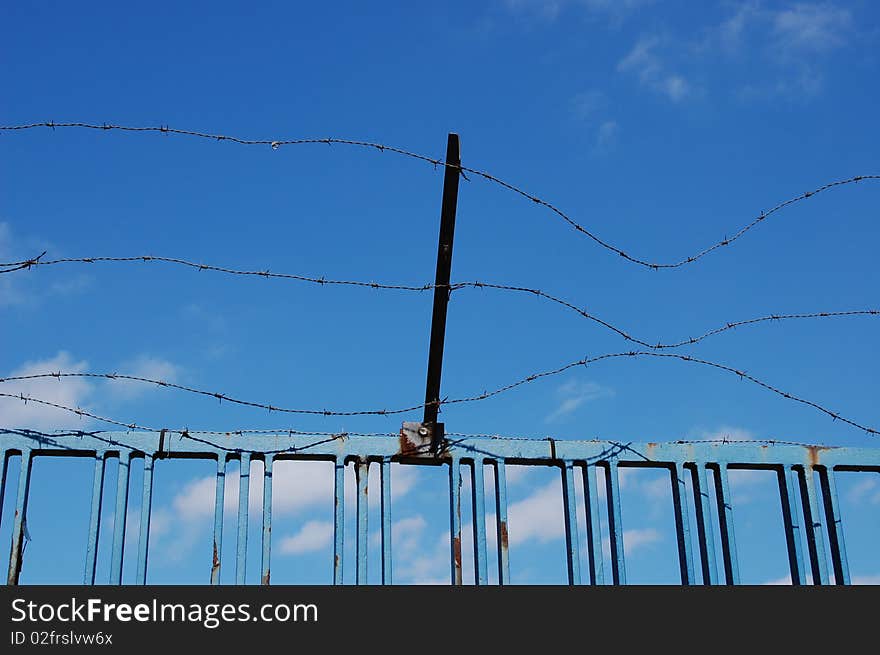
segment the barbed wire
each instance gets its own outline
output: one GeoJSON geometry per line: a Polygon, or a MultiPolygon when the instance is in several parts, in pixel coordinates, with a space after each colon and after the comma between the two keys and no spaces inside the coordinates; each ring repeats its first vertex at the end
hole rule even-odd
{"type": "MultiPolygon", "coordinates": [[[[48,372],[0,378],[0,383],[49,378],[101,378],[111,380],[134,381],[174,389],[239,405],[282,413],[329,416],[387,416],[407,413],[427,407],[479,402],[505,393],[536,380],[558,375],[573,368],[612,359],[649,357],[675,359],[712,368],[733,374],[784,398],[813,408],[837,420],[873,435],[878,434],[878,430],[850,419],[813,401],[796,396],[751,375],[742,370],[723,364],[678,353],[662,353],[651,351],[628,351],[583,358],[556,368],[532,374],[491,391],[475,395],[451,399],[447,398],[396,409],[380,409],[347,411],[288,408],[260,402],[241,399],[217,392],[213,392],[164,381],[138,376],[113,373],[73,372],[48,372]]],[[[82,410],[56,406],[81,415],[103,420],[82,410]]],[[[26,402],[31,399],[23,395],[1,394],[8,397],[19,398],[26,402]]],[[[120,422],[113,423],[123,427],[130,427],[120,422]]],[[[43,404],[54,405],[45,401],[39,401],[43,404]]]]}
{"type": "Polygon", "coordinates": [[[331,285],[415,292],[446,288],[451,292],[468,288],[507,291],[534,296],[567,309],[617,334],[626,340],[643,347],[660,350],[678,348],[683,346],[696,344],[705,339],[743,326],[772,321],[857,316],[880,316],[880,309],[849,310],[841,311],[783,314],[775,314],[727,323],[698,336],[671,343],[651,342],[632,336],[628,332],[564,299],[535,288],[475,281],[457,282],[447,285],[429,283],[420,285],[378,283],[374,281],[329,279],[323,276],[317,277],[286,273],[273,273],[267,269],[257,270],[245,270],[211,264],[200,263],[180,258],[147,255],[114,257],[105,256],[95,257],[61,258],[42,261],[45,252],[29,260],[0,263],[0,274],[43,266],[77,263],[81,264],[108,263],[160,262],[183,266],[200,271],[204,270],[237,276],[272,278],[297,281],[321,285],[331,285]]]}
{"type": "Polygon", "coordinates": [[[29,269],[36,267],[75,263],[100,263],[163,262],[188,267],[200,271],[204,270],[238,276],[271,278],[293,280],[321,285],[354,286],[378,289],[423,292],[434,288],[433,283],[419,286],[369,282],[357,280],[339,280],[285,273],[275,273],[268,270],[245,270],[191,261],[180,258],[147,255],[139,256],[60,258],[49,260],[41,260],[45,252],[35,258],[21,262],[0,263],[0,274],[29,269]]]}
{"type": "MultiPolygon", "coordinates": [[[[268,455],[303,452],[317,446],[352,437],[399,437],[394,433],[322,432],[285,429],[281,430],[234,430],[230,431],[166,430],[151,430],[144,430],[154,433],[175,433],[184,439],[204,444],[225,452],[236,453],[249,452],[253,454],[268,455]],[[233,447],[195,435],[241,435],[251,433],[268,433],[278,437],[289,436],[315,436],[321,438],[301,446],[290,445],[286,447],[267,450],[253,451],[238,447],[233,447]]],[[[0,429],[0,433],[12,433],[38,437],[47,440],[54,440],[65,437],[80,438],[87,436],[112,445],[122,445],[135,450],[139,448],[121,441],[115,436],[102,436],[109,433],[99,430],[68,430],[51,432],[29,429],[0,429]]],[[[753,444],[786,445],[811,448],[835,449],[841,446],[827,446],[787,440],[769,439],[723,439],[675,440],[667,443],[676,445],[697,444],[733,444],[738,443],[753,444]]],[[[463,439],[538,442],[569,441],[548,436],[537,437],[513,436],[490,433],[475,434],[448,432],[445,436],[459,438],[451,445],[459,445],[463,439]]],[[[623,450],[628,450],[644,457],[632,448],[632,441],[627,444],[611,439],[594,438],[576,440],[582,442],[613,445],[623,450]]],[[[159,456],[172,454],[172,450],[162,452],[159,456]]]]}
{"type": "Polygon", "coordinates": [[[81,122],[59,122],[47,121],[20,125],[0,126],[0,132],[28,130],[44,127],[52,129],[59,128],[80,128],[94,130],[111,130],[131,132],[146,132],[182,135],[246,145],[270,146],[274,151],[282,146],[312,144],[341,144],[390,152],[432,164],[435,168],[441,165],[459,170],[466,179],[465,173],[469,173],[489,181],[547,209],[562,219],[571,227],[593,241],[599,246],[616,254],[631,263],[655,270],[678,268],[693,263],[707,255],[738,240],[772,215],[789,206],[807,199],[830,189],[869,180],[880,180],[880,174],[857,175],[846,179],[833,181],[779,203],[767,211],[763,211],[749,223],[736,231],[732,237],[726,237],[695,254],[676,261],[663,263],[650,261],[633,256],[596,235],[553,204],[533,194],[490,173],[462,165],[447,163],[440,158],[435,158],[385,144],[367,141],[335,138],[314,138],[273,140],[267,139],[248,139],[218,134],[172,128],[165,126],[128,126],[109,124],[96,124],[81,122]]]}
{"type": "MultiPolygon", "coordinates": [[[[287,453],[299,453],[324,444],[339,440],[343,440],[353,436],[373,436],[375,435],[344,432],[335,433],[307,432],[292,430],[284,430],[272,431],[277,436],[291,436],[295,434],[301,436],[320,436],[321,438],[301,446],[290,445],[286,447],[268,450],[250,451],[244,448],[228,446],[196,435],[215,435],[220,434],[227,435],[231,432],[148,429],[143,431],[154,433],[166,433],[179,434],[181,438],[213,447],[224,452],[235,453],[249,452],[253,454],[268,455],[287,453]]],[[[104,431],[92,431],[72,430],[56,433],[27,429],[7,430],[1,432],[10,432],[32,436],[47,440],[53,440],[65,437],[80,438],[87,436],[111,445],[117,446],[121,445],[136,451],[141,450],[136,446],[123,442],[116,438],[103,437],[104,431]]],[[[161,456],[166,456],[174,452],[169,450],[157,454],[161,456]]],[[[390,434],[380,436],[395,436],[390,434]]],[[[105,419],[112,423],[111,419],[105,419]]]]}

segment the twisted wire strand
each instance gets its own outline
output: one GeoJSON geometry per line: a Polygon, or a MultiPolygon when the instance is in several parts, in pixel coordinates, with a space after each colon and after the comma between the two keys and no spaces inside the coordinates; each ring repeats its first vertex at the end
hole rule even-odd
{"type": "Polygon", "coordinates": [[[480,177],[545,208],[563,220],[571,227],[605,249],[618,255],[628,262],[654,270],[679,268],[692,263],[721,248],[732,244],[768,218],[784,208],[834,188],[864,181],[880,180],[880,174],[859,175],[830,182],[786,200],[761,213],[750,222],[736,231],[732,237],[726,237],[688,257],[673,262],[655,262],[633,256],[602,238],[586,228],[552,203],[490,173],[462,165],[458,165],[400,148],[370,141],[335,138],[267,139],[250,139],[204,132],[171,128],[167,126],[130,126],[76,122],[63,122],[45,121],[27,124],[0,126],[0,132],[10,132],[42,128],[77,128],[94,130],[159,133],[189,136],[244,145],[270,146],[274,151],[283,146],[310,144],[339,144],[386,151],[431,164],[436,167],[441,165],[480,177]]]}
{"type": "Polygon", "coordinates": [[[261,270],[246,270],[211,264],[200,263],[180,258],[145,255],[140,256],[60,258],[48,260],[40,259],[47,253],[43,252],[40,256],[18,262],[0,263],[0,274],[43,266],[75,263],[80,264],[107,263],[162,262],[186,267],[200,271],[204,270],[236,276],[274,278],[324,285],[348,286],[381,290],[392,290],[412,292],[423,292],[446,287],[450,292],[466,289],[487,289],[531,295],[569,310],[615,333],[627,341],[646,348],[661,350],[697,344],[705,339],[739,327],[765,322],[853,316],[880,316],[880,310],[872,309],[806,313],[776,314],[726,323],[701,335],[670,343],[652,342],[633,336],[623,329],[580,307],[569,301],[538,289],[521,286],[474,281],[458,282],[447,285],[429,283],[421,285],[413,285],[378,283],[374,281],[332,279],[296,274],[271,272],[267,269],[261,270]]]}
{"type": "MultiPolygon", "coordinates": [[[[678,353],[663,353],[651,351],[631,351],[605,354],[581,359],[556,368],[532,374],[494,390],[475,395],[450,399],[446,398],[397,409],[380,409],[347,411],[287,408],[265,403],[235,398],[227,395],[145,377],[113,373],[67,372],[58,371],[0,378],[0,383],[30,380],[44,378],[98,378],[133,381],[174,389],[239,405],[282,413],[329,416],[365,416],[369,415],[384,416],[402,414],[428,407],[479,402],[508,392],[533,381],[558,375],[578,366],[587,366],[604,360],[647,357],[673,359],[712,368],[733,374],[786,399],[811,407],[839,421],[872,435],[878,434],[878,430],[848,418],[813,401],[796,396],[749,374],[742,370],[723,364],[678,353]]],[[[37,402],[100,420],[105,420],[79,409],[73,409],[44,401],[37,402]]],[[[19,398],[26,402],[34,400],[21,394],[17,395],[4,393],[0,395],[12,398],[19,398]]],[[[129,425],[116,421],[106,422],[132,429],[129,425]]]]}

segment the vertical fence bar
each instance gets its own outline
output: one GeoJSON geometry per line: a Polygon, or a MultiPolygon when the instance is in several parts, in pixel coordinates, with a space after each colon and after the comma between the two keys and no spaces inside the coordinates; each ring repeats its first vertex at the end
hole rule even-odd
{"type": "Polygon", "coordinates": [[[122,585],[122,578],[124,558],[125,533],[126,529],[129,482],[131,451],[119,451],[118,460],[117,488],[114,518],[114,525],[111,560],[110,585],[122,585]]]}
{"type": "Polygon", "coordinates": [[[90,514],[89,528],[87,540],[87,547],[83,581],[85,585],[93,585],[95,581],[96,566],[102,504],[103,486],[105,465],[104,452],[95,452],[95,465],[93,477],[93,485],[90,514]]]}
{"type": "Polygon", "coordinates": [[[248,521],[251,454],[243,451],[240,457],[239,492],[236,551],[236,585],[246,585],[246,570],[248,538],[248,521]]]}
{"type": "Polygon", "coordinates": [[[382,552],[381,567],[382,585],[392,585],[392,555],[391,506],[391,467],[390,458],[384,457],[381,463],[380,471],[381,493],[380,511],[381,515],[381,540],[382,552]]]}
{"type": "Polygon", "coordinates": [[[460,476],[460,460],[454,453],[451,458],[449,467],[450,483],[450,510],[451,580],[451,585],[462,585],[461,521],[460,488],[461,483],[460,476]]]}
{"type": "Polygon", "coordinates": [[[153,456],[145,453],[144,461],[143,485],[141,503],[138,548],[137,571],[136,584],[146,585],[146,578],[149,542],[149,538],[154,460],[153,456]]]}
{"type": "Polygon", "coordinates": [[[333,566],[334,574],[334,585],[343,585],[344,523],[344,483],[345,463],[342,458],[337,458],[334,462],[334,562],[333,566]]]}
{"type": "Polygon", "coordinates": [[[813,580],[813,585],[823,585],[828,583],[828,575],[823,534],[823,528],[816,493],[813,470],[813,466],[805,466],[798,471],[801,491],[801,503],[804,515],[807,541],[813,580]]]}
{"type": "Polygon", "coordinates": [[[22,564],[23,544],[26,531],[26,516],[32,467],[32,451],[28,449],[22,449],[16,504],[10,550],[7,585],[18,585],[22,564]]]}
{"type": "Polygon", "coordinates": [[[0,462],[0,524],[2,524],[2,520],[3,508],[5,500],[5,486],[8,467],[9,451],[4,449],[0,453],[0,458],[3,458],[0,462]]]}
{"type": "Polygon", "coordinates": [[[715,471],[717,501],[726,583],[730,585],[738,585],[740,580],[734,526],[732,500],[729,486],[727,464],[719,463],[715,471]]]}
{"type": "Polygon", "coordinates": [[[573,463],[569,460],[565,460],[561,467],[566,545],[568,581],[569,585],[580,585],[580,548],[576,509],[576,500],[574,490],[574,474],[573,463]]]}
{"type": "Polygon", "coordinates": [[[483,459],[474,459],[473,464],[473,481],[472,514],[474,530],[474,547],[475,583],[482,586],[488,584],[488,563],[486,529],[485,502],[484,465],[483,459]]]}
{"type": "Polygon", "coordinates": [[[620,502],[618,468],[616,460],[607,463],[606,474],[606,493],[608,509],[609,531],[613,583],[617,585],[625,585],[626,581],[622,521],[620,502]]]}
{"type": "Polygon", "coordinates": [[[791,579],[793,585],[802,585],[806,582],[799,521],[795,493],[795,482],[791,479],[798,474],[784,466],[777,470],[778,483],[782,508],[791,579]]]}
{"type": "Polygon", "coordinates": [[[357,522],[356,539],[356,581],[358,585],[368,585],[368,541],[369,537],[368,526],[368,485],[369,461],[364,459],[358,459],[355,470],[357,490],[356,503],[357,522]]]}
{"type": "Polygon", "coordinates": [[[672,489],[672,495],[679,555],[681,581],[683,585],[691,585],[695,583],[689,515],[683,464],[682,462],[677,462],[670,470],[672,489]]]}
{"type": "Polygon", "coordinates": [[[586,519],[587,541],[590,581],[592,585],[604,584],[604,561],[602,541],[602,534],[599,511],[599,500],[596,479],[596,465],[586,463],[583,468],[583,479],[586,519]]]}
{"type": "Polygon", "coordinates": [[[498,459],[495,464],[495,493],[496,515],[496,533],[498,572],[499,585],[508,585],[510,581],[509,550],[509,542],[508,531],[506,467],[504,460],[498,459]]]}
{"type": "Polygon", "coordinates": [[[715,585],[718,581],[715,547],[714,529],[709,491],[708,470],[703,462],[697,461],[692,471],[692,484],[694,499],[703,580],[703,585],[715,585]]]}
{"type": "Polygon", "coordinates": [[[850,585],[850,577],[845,545],[842,521],[833,469],[820,469],[819,473],[824,503],[826,522],[829,529],[829,543],[831,551],[833,569],[835,578],[835,583],[839,585],[850,585]]]}
{"type": "Polygon", "coordinates": [[[215,502],[214,517],[213,540],[213,555],[210,581],[212,585],[219,585],[220,580],[224,515],[225,489],[225,480],[227,460],[225,454],[218,454],[215,488],[215,502]]]}
{"type": "Polygon", "coordinates": [[[264,463],[264,478],[263,501],[262,524],[262,546],[261,569],[261,585],[270,585],[271,553],[271,533],[272,511],[272,480],[273,476],[272,471],[273,459],[273,455],[266,455],[264,463]]]}

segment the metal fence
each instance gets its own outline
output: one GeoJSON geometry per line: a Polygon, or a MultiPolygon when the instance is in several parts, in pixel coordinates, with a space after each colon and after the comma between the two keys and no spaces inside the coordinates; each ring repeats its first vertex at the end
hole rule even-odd
{"type": "Polygon", "coordinates": [[[380,572],[383,585],[392,582],[391,505],[391,463],[445,467],[449,477],[449,559],[451,583],[462,584],[462,474],[470,475],[469,498],[473,523],[474,584],[489,583],[485,465],[494,468],[494,530],[499,584],[509,584],[506,465],[552,466],[560,470],[569,584],[626,584],[626,573],[619,476],[620,467],[652,467],[669,471],[681,584],[736,584],[740,582],[728,470],[757,469],[776,471],[792,584],[851,583],[835,480],[836,471],[880,471],[880,449],[811,446],[776,442],[707,442],[633,443],[448,436],[438,454],[416,433],[403,429],[399,437],[342,435],[320,438],[285,433],[248,435],[234,434],[209,436],[144,432],[73,432],[41,433],[25,430],[1,430],[0,512],[6,487],[17,488],[7,584],[19,583],[32,468],[35,457],[80,457],[94,460],[94,476],[83,583],[95,584],[105,465],[110,458],[119,459],[113,523],[110,584],[121,583],[131,466],[144,466],[135,582],[146,583],[154,464],[164,458],[205,458],[217,462],[212,563],[206,563],[206,580],[219,585],[221,566],[234,566],[236,584],[245,584],[248,543],[248,499],[251,462],[263,461],[263,482],[261,584],[271,582],[272,464],[280,460],[318,460],[334,462],[334,583],[343,583],[345,519],[343,490],[346,466],[353,466],[356,476],[355,580],[367,584],[368,554],[368,476],[371,463],[377,463],[380,476],[380,572]],[[229,461],[240,461],[235,562],[221,561],[224,514],[225,475],[229,461]],[[19,480],[6,482],[9,458],[20,454],[19,480]],[[603,520],[610,544],[610,572],[603,561],[603,520]],[[579,534],[578,511],[585,512],[586,535],[579,534]],[[576,503],[576,486],[582,485],[584,503],[576,503]],[[599,494],[599,469],[606,493],[599,494]],[[587,570],[581,571],[582,547],[587,570]]]}

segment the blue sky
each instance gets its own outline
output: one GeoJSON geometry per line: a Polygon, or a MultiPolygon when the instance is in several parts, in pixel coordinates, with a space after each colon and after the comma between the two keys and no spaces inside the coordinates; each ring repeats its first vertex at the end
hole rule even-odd
{"type": "MultiPolygon", "coordinates": [[[[600,237],[643,260],[676,261],[732,234],[763,210],[831,181],[876,173],[880,10],[871,2],[500,1],[463,3],[203,4],[153,3],[142,8],[105,3],[6,6],[3,13],[2,124],[54,121],[156,125],[260,139],[339,137],[375,141],[442,158],[448,131],[461,134],[463,164],[484,170],[551,202],[600,237]]],[[[392,153],[339,145],[252,147],[173,136],[44,128],[0,134],[0,260],[14,262],[47,250],[47,257],[158,255],[238,268],[414,285],[433,282],[442,170],[392,153]]],[[[1,375],[62,370],[134,373],[255,400],[308,408],[365,409],[414,405],[423,400],[431,295],[240,278],[153,263],[54,266],[5,275],[0,280],[1,375]]],[[[734,321],[770,314],[877,309],[878,183],[872,180],[833,189],[780,211],[732,245],[680,269],[653,271],[634,265],[575,232],[556,215],[474,175],[460,189],[452,279],[538,287],[649,341],[678,341],[734,321]]],[[[574,369],[487,401],[443,408],[447,430],[466,432],[645,441],[719,436],[865,446],[877,439],[723,372],[676,361],[624,359],[574,369]]],[[[583,357],[633,349],[615,334],[538,298],[498,291],[465,289],[452,294],[442,392],[451,397],[472,395],[583,357]]],[[[877,316],[765,323],[725,333],[680,351],[727,364],[877,429],[877,316]]],[[[293,427],[306,430],[397,431],[402,417],[287,418],[132,384],[46,380],[3,388],[145,425],[208,429],[293,427]]],[[[79,581],[92,467],[37,463],[23,581],[79,581]]],[[[150,581],[206,581],[210,534],[202,480],[214,470],[208,462],[162,463],[158,475],[150,581]]],[[[275,575],[280,582],[329,582],[329,477],[313,470],[279,475],[297,500],[276,500],[275,575]]],[[[512,564],[521,582],[564,581],[562,522],[550,509],[560,495],[557,473],[547,470],[512,476],[512,564]]],[[[447,527],[435,471],[404,471],[395,476],[399,581],[422,582],[446,577],[446,565],[436,550],[447,527]]],[[[670,496],[651,472],[638,472],[624,483],[624,521],[630,529],[630,579],[646,582],[677,580],[670,496]]],[[[744,581],[768,582],[787,574],[772,479],[745,473],[734,484],[744,581]]],[[[854,576],[880,581],[880,565],[869,549],[880,535],[880,480],[856,473],[840,481],[854,576]]],[[[2,398],[0,420],[8,426],[48,429],[102,425],[2,398]]]]}

